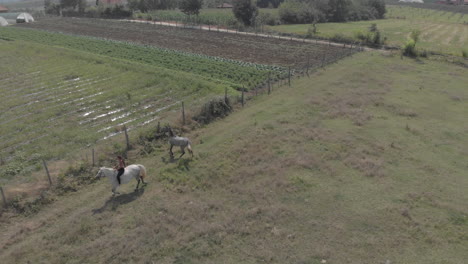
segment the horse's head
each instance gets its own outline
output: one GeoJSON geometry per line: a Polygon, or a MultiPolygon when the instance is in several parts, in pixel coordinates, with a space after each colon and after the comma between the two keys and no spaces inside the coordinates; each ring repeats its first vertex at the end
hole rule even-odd
{"type": "Polygon", "coordinates": [[[103,168],[100,168],[96,176],[95,177],[95,178],[99,178],[104,177],[103,168]]]}

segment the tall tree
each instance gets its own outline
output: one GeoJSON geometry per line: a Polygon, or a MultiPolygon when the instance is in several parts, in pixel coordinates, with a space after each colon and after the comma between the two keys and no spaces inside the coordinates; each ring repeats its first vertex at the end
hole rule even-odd
{"type": "Polygon", "coordinates": [[[179,9],[184,13],[189,16],[194,15],[198,15],[203,4],[203,0],[181,0],[179,3],[179,9]]]}
{"type": "Polygon", "coordinates": [[[233,3],[233,12],[237,20],[241,21],[244,25],[249,26],[251,26],[255,20],[258,14],[258,9],[254,1],[252,0],[235,0],[233,3]]]}
{"type": "Polygon", "coordinates": [[[329,10],[328,14],[329,16],[329,21],[336,22],[343,22],[347,20],[350,7],[351,3],[350,0],[330,0],[328,4],[329,6],[329,10]]]}

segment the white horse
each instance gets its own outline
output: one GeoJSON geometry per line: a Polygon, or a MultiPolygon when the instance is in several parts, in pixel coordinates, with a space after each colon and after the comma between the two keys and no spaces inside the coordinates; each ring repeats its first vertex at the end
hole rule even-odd
{"type": "Polygon", "coordinates": [[[187,147],[188,150],[191,155],[192,159],[193,157],[193,151],[191,147],[191,143],[189,139],[185,137],[183,137],[175,136],[171,128],[169,128],[170,137],[169,140],[170,147],[169,151],[172,158],[173,158],[174,155],[172,151],[173,146],[179,146],[181,150],[182,154],[178,157],[181,158],[185,153],[185,148],[187,147]]]}
{"type": "MultiPolygon", "coordinates": [[[[146,170],[144,166],[139,164],[133,164],[125,167],[125,173],[120,176],[121,184],[125,184],[129,182],[134,178],[138,181],[135,191],[138,190],[139,185],[141,180],[145,186],[147,183],[143,180],[146,176],[146,170]]],[[[114,195],[119,193],[115,190],[120,186],[117,179],[117,175],[118,171],[114,169],[110,168],[101,167],[96,176],[97,177],[107,177],[112,185],[112,191],[114,195]]]]}

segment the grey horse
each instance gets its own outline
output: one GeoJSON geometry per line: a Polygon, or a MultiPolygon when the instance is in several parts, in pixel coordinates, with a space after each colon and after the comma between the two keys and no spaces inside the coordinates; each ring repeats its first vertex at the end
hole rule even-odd
{"type": "Polygon", "coordinates": [[[182,154],[178,157],[181,158],[185,153],[185,148],[187,147],[188,150],[191,155],[192,159],[193,157],[193,151],[191,147],[191,143],[189,139],[185,137],[183,137],[175,136],[171,128],[169,128],[170,137],[169,140],[170,147],[169,151],[172,159],[174,156],[174,155],[172,151],[173,146],[179,146],[181,149],[182,154]]]}

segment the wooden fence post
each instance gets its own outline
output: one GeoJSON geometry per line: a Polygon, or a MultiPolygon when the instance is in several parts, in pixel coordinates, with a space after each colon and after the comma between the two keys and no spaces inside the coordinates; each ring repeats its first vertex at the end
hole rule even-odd
{"type": "Polygon", "coordinates": [[[288,86],[291,86],[291,68],[289,65],[288,70],[288,86]]]}
{"type": "Polygon", "coordinates": [[[307,64],[306,73],[308,77],[310,77],[309,74],[310,60],[310,55],[308,52],[307,57],[307,64]]]}
{"type": "Polygon", "coordinates": [[[244,86],[243,84],[243,86],[241,96],[241,102],[243,108],[244,106],[244,88],[245,90],[244,86]]]}
{"type": "Polygon", "coordinates": [[[3,203],[3,207],[6,208],[7,208],[7,203],[4,193],[3,189],[0,185],[0,190],[2,197],[3,203]]]}
{"type": "Polygon", "coordinates": [[[92,167],[96,166],[95,165],[95,150],[93,147],[92,152],[92,167]]]}
{"type": "Polygon", "coordinates": [[[186,122],[185,113],[184,102],[182,100],[182,122],[184,126],[186,122]]]}
{"type": "Polygon", "coordinates": [[[225,91],[224,100],[226,104],[228,103],[227,88],[228,87],[225,87],[225,91]]]}
{"type": "Polygon", "coordinates": [[[46,163],[45,160],[41,160],[43,161],[44,168],[45,168],[48,179],[50,186],[52,186],[52,182],[48,168],[46,163]]]}
{"type": "Polygon", "coordinates": [[[268,72],[268,96],[271,92],[271,81],[270,76],[271,72],[268,72]]]}
{"type": "Polygon", "coordinates": [[[130,150],[130,144],[128,134],[127,128],[124,124],[124,131],[126,142],[126,151],[130,150]]]}

